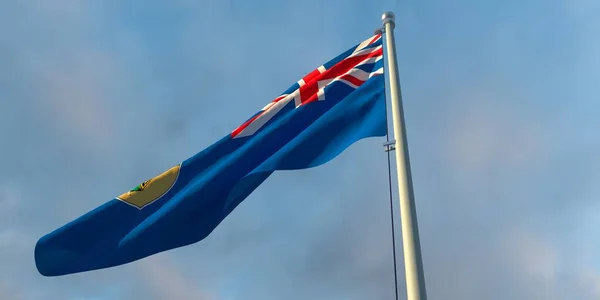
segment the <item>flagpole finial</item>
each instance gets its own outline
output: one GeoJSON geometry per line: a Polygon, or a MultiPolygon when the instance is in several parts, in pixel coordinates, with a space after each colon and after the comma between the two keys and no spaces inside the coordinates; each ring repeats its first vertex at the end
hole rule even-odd
{"type": "Polygon", "coordinates": [[[387,23],[391,23],[392,27],[396,26],[395,25],[395,15],[393,12],[389,11],[383,14],[381,18],[382,18],[382,21],[384,28],[387,23]]]}

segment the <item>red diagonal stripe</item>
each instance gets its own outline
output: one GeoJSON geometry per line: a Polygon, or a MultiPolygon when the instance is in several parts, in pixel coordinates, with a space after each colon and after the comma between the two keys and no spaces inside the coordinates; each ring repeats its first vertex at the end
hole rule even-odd
{"type": "Polygon", "coordinates": [[[369,43],[368,45],[370,45],[376,42],[381,36],[381,34],[376,34],[373,38],[369,43]]]}
{"type": "MultiPolygon", "coordinates": [[[[237,128],[231,133],[232,137],[234,137],[241,133],[242,131],[248,127],[248,126],[262,115],[263,115],[265,111],[269,110],[272,106],[273,105],[269,105],[263,110],[257,113],[256,115],[245,122],[237,128]]],[[[274,104],[280,101],[286,97],[288,95],[281,95],[270,102],[272,103],[270,104],[274,104]]]]}
{"type": "Polygon", "coordinates": [[[317,69],[314,70],[302,78],[302,79],[304,82],[306,84],[313,80],[313,79],[317,77],[322,73],[317,69]]]}
{"type": "Polygon", "coordinates": [[[345,74],[340,77],[340,79],[347,81],[356,86],[359,86],[363,84],[365,82],[349,74],[345,74]]]}
{"type": "Polygon", "coordinates": [[[239,134],[264,113],[264,111],[262,111],[250,119],[245,122],[237,128],[231,133],[232,137],[236,137],[239,134]]]}
{"type": "Polygon", "coordinates": [[[283,99],[288,95],[286,94],[284,95],[282,95],[273,100],[272,103],[276,103],[283,99]]]}

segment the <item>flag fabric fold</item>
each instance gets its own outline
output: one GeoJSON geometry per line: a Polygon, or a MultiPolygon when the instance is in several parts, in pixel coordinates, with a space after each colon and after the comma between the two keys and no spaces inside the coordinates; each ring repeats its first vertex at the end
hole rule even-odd
{"type": "Polygon", "coordinates": [[[387,132],[385,102],[381,35],[377,34],[346,51],[308,74],[229,134],[207,148],[161,174],[146,181],[41,238],[36,244],[34,255],[38,271],[44,276],[56,276],[88,271],[125,264],[164,251],[198,242],[208,236],[228,214],[275,171],[304,169],[319,166],[331,160],[356,141],[367,137],[384,136],[387,132]]]}

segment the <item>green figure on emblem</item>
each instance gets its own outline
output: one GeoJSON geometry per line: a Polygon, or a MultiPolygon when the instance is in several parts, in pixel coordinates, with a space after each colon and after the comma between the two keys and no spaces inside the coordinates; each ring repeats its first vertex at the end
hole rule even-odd
{"type": "Polygon", "coordinates": [[[143,191],[144,189],[147,185],[150,180],[148,180],[138,185],[129,191],[132,192],[143,191]]]}

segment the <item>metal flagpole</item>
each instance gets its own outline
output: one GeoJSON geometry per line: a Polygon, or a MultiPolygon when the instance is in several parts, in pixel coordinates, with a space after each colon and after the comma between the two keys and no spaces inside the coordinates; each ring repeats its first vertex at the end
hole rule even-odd
{"type": "Polygon", "coordinates": [[[401,220],[405,269],[407,300],[427,300],[426,292],[416,213],[415,203],[412,182],[405,124],[396,58],[395,43],[393,32],[395,25],[395,15],[391,12],[387,12],[382,15],[383,26],[382,30],[385,34],[384,53],[387,63],[386,73],[388,77],[393,123],[394,139],[393,144],[395,152],[401,220]]]}

